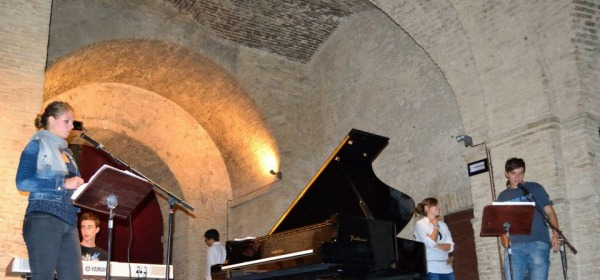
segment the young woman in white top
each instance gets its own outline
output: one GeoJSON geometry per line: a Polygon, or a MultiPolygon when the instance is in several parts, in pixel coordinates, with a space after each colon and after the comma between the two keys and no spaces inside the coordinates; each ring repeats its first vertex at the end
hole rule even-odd
{"type": "Polygon", "coordinates": [[[451,234],[447,226],[444,222],[438,221],[439,214],[440,212],[438,202],[436,198],[427,198],[417,205],[415,210],[418,215],[422,216],[422,219],[418,220],[415,226],[415,230],[414,235],[417,241],[424,243],[426,248],[427,268],[428,271],[427,280],[453,280],[455,279],[452,267],[448,262],[449,253],[453,252],[454,248],[454,243],[452,239],[451,234]]]}

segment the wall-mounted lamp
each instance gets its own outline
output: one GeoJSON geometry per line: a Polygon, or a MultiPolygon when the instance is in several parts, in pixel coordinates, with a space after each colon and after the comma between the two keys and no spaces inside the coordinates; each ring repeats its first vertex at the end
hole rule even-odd
{"type": "Polygon", "coordinates": [[[472,146],[473,142],[471,137],[467,135],[459,135],[455,137],[455,138],[458,143],[463,142],[466,148],[472,146]]]}
{"type": "Polygon", "coordinates": [[[273,171],[275,170],[270,170],[270,174],[274,175],[278,178],[277,179],[281,180],[282,178],[282,173],[281,171],[277,172],[273,171]]]}

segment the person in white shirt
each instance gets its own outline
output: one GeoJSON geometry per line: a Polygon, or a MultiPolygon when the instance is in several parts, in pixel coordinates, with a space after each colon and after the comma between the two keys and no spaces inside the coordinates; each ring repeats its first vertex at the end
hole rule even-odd
{"type": "Polygon", "coordinates": [[[454,280],[455,278],[452,266],[448,263],[449,253],[454,252],[454,244],[449,229],[445,223],[437,219],[440,213],[438,202],[436,198],[427,198],[417,205],[415,210],[417,214],[424,217],[416,222],[414,234],[417,241],[424,243],[426,248],[427,268],[428,272],[427,277],[428,280],[454,280]]]}
{"type": "Polygon", "coordinates": [[[207,280],[212,280],[211,273],[211,267],[216,264],[221,264],[225,262],[226,256],[226,250],[224,246],[219,242],[219,232],[215,229],[209,229],[204,233],[205,240],[205,244],[209,247],[207,253],[206,269],[205,278],[207,280]]]}

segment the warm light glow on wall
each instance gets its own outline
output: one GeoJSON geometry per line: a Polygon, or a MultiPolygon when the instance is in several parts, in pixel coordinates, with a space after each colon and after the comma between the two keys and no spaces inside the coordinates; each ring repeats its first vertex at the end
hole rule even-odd
{"type": "Polygon", "coordinates": [[[253,152],[254,150],[255,171],[266,176],[273,176],[269,173],[272,170],[279,173],[279,167],[280,161],[277,149],[275,145],[271,142],[269,138],[254,137],[251,143],[253,152]]]}
{"type": "Polygon", "coordinates": [[[261,166],[261,170],[264,170],[266,174],[267,173],[271,170],[273,170],[277,172],[279,171],[279,160],[273,147],[265,147],[260,155],[261,166]]]}

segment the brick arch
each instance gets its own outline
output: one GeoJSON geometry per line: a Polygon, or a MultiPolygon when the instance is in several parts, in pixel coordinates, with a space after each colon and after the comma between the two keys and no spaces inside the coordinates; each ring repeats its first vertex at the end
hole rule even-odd
{"type": "MultiPolygon", "coordinates": [[[[268,169],[278,169],[277,147],[254,104],[245,91],[226,71],[210,60],[184,47],[160,41],[123,40],[104,42],[86,47],[63,57],[47,68],[44,95],[46,102],[57,99],[66,100],[74,106],[77,118],[83,120],[89,134],[119,155],[127,155],[126,160],[133,166],[143,166],[153,180],[160,182],[162,171],[131,144],[138,143],[155,152],[164,163],[157,166],[168,167],[176,180],[164,184],[197,209],[192,213],[176,212],[172,265],[177,265],[176,278],[187,279],[199,278],[204,268],[188,261],[204,259],[205,250],[201,233],[213,227],[227,233],[227,200],[273,179],[268,169]]],[[[168,220],[166,200],[159,198],[166,228],[168,220]]],[[[72,141],[83,141],[76,136],[72,141]]]]}
{"type": "MultiPolygon", "coordinates": [[[[45,102],[50,102],[56,99],[68,101],[75,109],[76,118],[83,121],[87,134],[104,145],[106,149],[163,187],[184,200],[194,207],[195,211],[189,212],[180,207],[176,207],[173,237],[173,255],[172,264],[177,265],[176,278],[190,279],[201,273],[199,268],[188,264],[187,259],[201,259],[203,245],[203,239],[198,237],[198,233],[205,231],[209,227],[214,227],[225,232],[227,216],[226,202],[231,196],[231,185],[224,161],[219,150],[211,137],[192,116],[175,104],[155,93],[127,85],[110,83],[95,83],[80,86],[64,92],[45,102]]],[[[163,239],[166,253],[166,241],[168,226],[168,199],[162,191],[156,191],[164,222],[164,234],[163,239]]],[[[76,133],[69,142],[77,144],[85,143],[76,133]]]]}
{"type": "Polygon", "coordinates": [[[235,79],[221,67],[209,59],[183,46],[157,40],[115,40],[94,44],[76,51],[59,59],[47,68],[44,92],[47,100],[69,90],[93,83],[114,83],[127,85],[153,92],[178,106],[189,114],[211,137],[221,153],[228,171],[234,196],[249,192],[254,186],[259,186],[273,179],[267,170],[278,169],[279,160],[275,141],[253,101],[235,79]],[[265,156],[270,160],[265,163],[265,156]]]}

